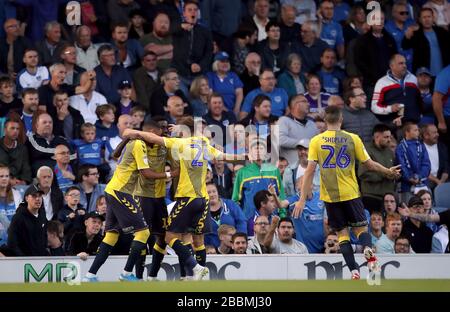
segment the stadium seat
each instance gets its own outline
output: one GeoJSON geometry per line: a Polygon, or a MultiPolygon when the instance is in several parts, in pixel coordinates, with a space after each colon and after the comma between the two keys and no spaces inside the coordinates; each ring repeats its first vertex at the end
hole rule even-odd
{"type": "Polygon", "coordinates": [[[438,207],[445,207],[450,208],[450,183],[445,183],[440,185],[439,185],[435,188],[434,193],[435,205],[438,207]]]}

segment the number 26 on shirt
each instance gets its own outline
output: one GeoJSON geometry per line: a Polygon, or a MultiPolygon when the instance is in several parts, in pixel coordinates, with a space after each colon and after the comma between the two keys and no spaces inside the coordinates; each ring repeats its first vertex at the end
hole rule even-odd
{"type": "Polygon", "coordinates": [[[336,163],[332,163],[333,158],[335,153],[335,149],[333,146],[329,145],[321,145],[321,149],[329,152],[328,156],[327,156],[322,165],[322,168],[329,169],[331,169],[336,168],[336,164],[339,168],[343,169],[347,168],[351,162],[351,158],[350,155],[346,154],[347,146],[348,145],[343,145],[339,150],[336,157],[336,163]]]}

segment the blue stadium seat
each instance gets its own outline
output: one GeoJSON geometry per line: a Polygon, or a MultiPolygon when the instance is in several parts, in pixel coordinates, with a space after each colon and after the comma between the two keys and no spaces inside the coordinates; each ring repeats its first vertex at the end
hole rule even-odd
{"type": "Polygon", "coordinates": [[[438,207],[445,207],[450,208],[450,183],[445,183],[440,185],[439,185],[435,188],[434,193],[435,205],[438,207]]]}

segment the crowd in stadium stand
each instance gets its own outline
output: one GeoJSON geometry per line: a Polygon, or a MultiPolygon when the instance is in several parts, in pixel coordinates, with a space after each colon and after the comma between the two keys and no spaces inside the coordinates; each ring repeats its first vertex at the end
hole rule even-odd
{"type": "MultiPolygon", "coordinates": [[[[248,129],[255,131],[261,139],[271,139],[271,131],[276,125],[279,130],[279,160],[268,162],[260,156],[234,165],[221,161],[210,162],[208,168],[211,232],[205,239],[208,254],[281,254],[340,253],[337,235],[327,226],[327,214],[319,193],[320,186],[319,171],[315,175],[312,193],[300,218],[291,218],[291,211],[297,201],[308,161],[309,142],[312,137],[325,131],[324,108],[333,105],[341,107],[344,115],[342,129],[360,135],[371,157],[386,167],[401,163],[402,177],[396,182],[358,166],[357,173],[373,243],[377,253],[448,253],[449,234],[446,226],[402,217],[396,210],[404,202],[412,212],[434,214],[450,208],[449,156],[450,136],[450,0],[380,0],[382,12],[377,15],[366,8],[368,1],[340,0],[80,0],[81,25],[69,25],[66,10],[67,1],[0,0],[0,256],[51,256],[78,255],[82,260],[95,253],[102,239],[106,205],[104,190],[118,163],[111,155],[121,141],[123,131],[128,128],[140,129],[145,119],[152,118],[170,126],[185,114],[199,117],[204,126],[222,129],[222,135],[211,135],[212,142],[228,153],[269,155],[270,146],[248,144],[248,129]]],[[[132,235],[122,235],[112,254],[128,254],[132,235]]],[[[168,179],[166,203],[172,203],[177,179],[168,179]]],[[[356,238],[351,238],[357,251],[356,238]]]]}

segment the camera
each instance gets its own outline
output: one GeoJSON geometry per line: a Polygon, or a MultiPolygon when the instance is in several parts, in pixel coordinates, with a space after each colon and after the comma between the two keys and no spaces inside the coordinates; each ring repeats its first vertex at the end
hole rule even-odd
{"type": "Polygon", "coordinates": [[[327,241],[327,246],[330,248],[335,247],[335,243],[333,241],[329,241],[328,243],[327,241]]]}

